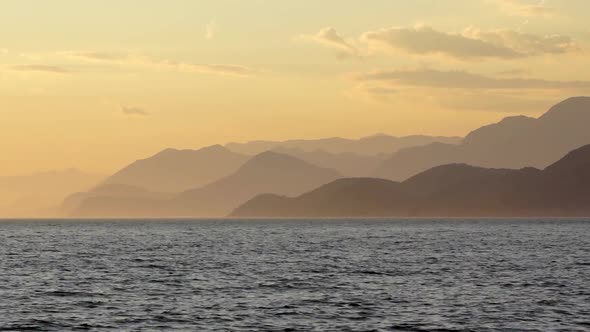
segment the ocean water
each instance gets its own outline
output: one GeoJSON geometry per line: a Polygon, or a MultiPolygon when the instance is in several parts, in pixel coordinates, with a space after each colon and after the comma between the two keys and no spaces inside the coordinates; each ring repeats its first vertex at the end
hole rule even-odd
{"type": "Polygon", "coordinates": [[[189,331],[590,331],[590,220],[255,220],[15,221],[0,221],[0,331],[149,331],[166,330],[189,331]]]}

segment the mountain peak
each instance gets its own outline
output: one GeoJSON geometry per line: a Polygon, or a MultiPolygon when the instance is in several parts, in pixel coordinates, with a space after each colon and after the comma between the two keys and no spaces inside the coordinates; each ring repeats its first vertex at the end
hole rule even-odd
{"type": "Polygon", "coordinates": [[[338,177],[341,175],[334,169],[320,167],[309,163],[296,157],[291,156],[286,154],[273,151],[266,151],[256,155],[246,162],[238,171],[240,174],[249,174],[249,176],[262,175],[270,176],[270,174],[280,175],[281,174],[294,174],[298,173],[303,174],[319,173],[324,174],[329,174],[333,177],[338,177]]]}
{"type": "Polygon", "coordinates": [[[489,172],[496,171],[495,169],[491,169],[470,165],[463,163],[453,163],[433,167],[425,171],[413,176],[405,181],[404,183],[414,185],[418,183],[426,183],[434,181],[439,182],[446,182],[451,183],[457,179],[473,178],[489,172]]]}
{"type": "Polygon", "coordinates": [[[538,119],[543,120],[551,120],[555,119],[568,117],[572,114],[581,114],[583,113],[590,114],[590,97],[584,96],[578,96],[566,99],[560,102],[552,107],[543,115],[538,119]]]}
{"type": "Polygon", "coordinates": [[[243,170],[254,169],[258,170],[262,168],[266,169],[275,168],[273,169],[282,168],[289,168],[305,166],[314,167],[310,164],[302,160],[292,156],[286,154],[273,151],[266,151],[256,155],[246,162],[241,168],[243,170]]]}
{"type": "Polygon", "coordinates": [[[105,183],[117,183],[141,187],[154,192],[179,192],[204,185],[234,172],[246,161],[246,156],[231,151],[219,145],[214,145],[196,150],[186,149],[182,150],[170,148],[165,149],[150,157],[133,162],[106,179],[105,183]]]}
{"type": "Polygon", "coordinates": [[[497,140],[499,135],[503,137],[511,136],[517,133],[526,131],[529,127],[535,123],[536,119],[526,116],[520,115],[518,116],[510,116],[504,118],[499,122],[483,126],[470,132],[464,139],[464,143],[468,145],[471,144],[480,144],[486,142],[488,143],[497,140]]]}
{"type": "Polygon", "coordinates": [[[517,115],[515,116],[509,116],[504,118],[499,122],[500,124],[513,123],[524,122],[528,122],[533,119],[533,118],[523,115],[517,115]]]}
{"type": "Polygon", "coordinates": [[[250,161],[255,162],[267,161],[284,160],[298,160],[298,159],[289,155],[282,153],[274,151],[267,151],[260,153],[252,157],[250,161]]]}
{"type": "Polygon", "coordinates": [[[223,146],[219,144],[215,144],[210,146],[204,147],[198,150],[199,151],[218,152],[228,152],[229,150],[223,146]]]}
{"type": "Polygon", "coordinates": [[[561,173],[564,172],[569,173],[576,169],[585,168],[590,170],[590,143],[574,150],[570,152],[564,157],[558,161],[553,164],[549,166],[544,170],[547,172],[557,172],[561,173]]]}
{"type": "MultiPolygon", "coordinates": [[[[162,150],[153,156],[153,157],[160,156],[166,156],[175,154],[179,152],[180,150],[173,148],[167,148],[162,150]]],[[[147,157],[146,159],[148,159],[147,157]]]]}
{"type": "Polygon", "coordinates": [[[169,157],[182,154],[210,153],[214,153],[231,152],[226,148],[221,145],[217,144],[210,146],[204,147],[197,150],[189,149],[184,149],[166,148],[158,153],[153,157],[169,157]]]}

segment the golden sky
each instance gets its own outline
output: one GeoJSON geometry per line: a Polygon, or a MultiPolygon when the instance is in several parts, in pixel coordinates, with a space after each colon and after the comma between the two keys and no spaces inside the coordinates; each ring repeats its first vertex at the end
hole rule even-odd
{"type": "Polygon", "coordinates": [[[3,0],[0,4],[0,176],[74,167],[91,172],[107,173],[167,147],[196,148],[210,144],[261,139],[317,138],[330,136],[359,137],[381,132],[391,134],[463,135],[474,128],[510,115],[524,114],[536,116],[560,100],[573,95],[590,95],[590,14],[588,0],[373,0],[353,1],[331,0],[158,0],[113,0],[89,1],[67,0],[3,0]]]}

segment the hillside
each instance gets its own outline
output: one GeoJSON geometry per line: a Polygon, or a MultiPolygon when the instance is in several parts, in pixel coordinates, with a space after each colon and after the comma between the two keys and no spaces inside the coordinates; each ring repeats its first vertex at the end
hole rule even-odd
{"type": "Polygon", "coordinates": [[[543,170],[532,168],[525,168],[517,170],[507,169],[491,169],[461,164],[452,164],[435,167],[400,183],[387,180],[365,178],[357,179],[341,179],[299,196],[292,198],[273,195],[263,195],[256,197],[238,208],[231,215],[235,217],[322,217],[429,216],[590,216],[590,144],[569,153],[564,157],[543,170]]]}
{"type": "Polygon", "coordinates": [[[274,152],[265,152],[251,158],[232,174],[199,188],[188,190],[170,197],[165,197],[154,195],[127,195],[123,196],[109,195],[93,195],[79,201],[74,215],[93,216],[203,216],[210,217],[227,215],[232,209],[258,194],[265,193],[273,193],[285,195],[297,195],[334,180],[342,176],[337,171],[315,166],[294,157],[274,152]]]}
{"type": "Polygon", "coordinates": [[[151,157],[134,162],[107,178],[102,184],[121,184],[139,187],[152,191],[174,193],[205,185],[229,174],[235,171],[246,161],[248,157],[231,151],[219,145],[215,145],[197,150],[186,150],[166,149],[151,157]]]}
{"type": "Polygon", "coordinates": [[[457,145],[449,144],[434,143],[423,146],[402,149],[384,161],[372,175],[377,177],[400,181],[433,167],[450,163],[461,163],[490,168],[504,168],[517,169],[525,167],[543,168],[569,151],[583,145],[590,143],[590,132],[587,125],[590,121],[590,97],[574,97],[563,101],[554,106],[542,116],[536,119],[522,116],[508,117],[497,123],[485,126],[473,131],[466,136],[462,143],[457,145]]]}

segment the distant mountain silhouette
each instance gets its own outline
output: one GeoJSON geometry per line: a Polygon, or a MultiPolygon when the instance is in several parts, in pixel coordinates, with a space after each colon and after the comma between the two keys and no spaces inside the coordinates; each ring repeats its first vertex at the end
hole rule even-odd
{"type": "Polygon", "coordinates": [[[290,155],[307,162],[321,167],[334,169],[338,171],[345,177],[359,177],[372,175],[375,170],[383,161],[388,156],[384,154],[378,155],[363,155],[349,152],[343,153],[333,153],[318,149],[311,151],[306,151],[296,148],[276,147],[272,151],[285,154],[290,155]]]}
{"type": "Polygon", "coordinates": [[[332,181],[341,176],[337,171],[315,166],[291,156],[274,152],[264,152],[253,157],[232,174],[200,188],[186,191],[176,195],[169,199],[160,199],[156,197],[126,197],[122,198],[101,196],[96,197],[92,200],[82,200],[74,214],[82,216],[204,216],[210,217],[227,215],[236,206],[261,193],[273,193],[285,195],[297,195],[321,185],[332,181]]]}
{"type": "Polygon", "coordinates": [[[390,136],[383,134],[372,135],[358,139],[347,139],[338,137],[309,140],[265,141],[253,141],[246,143],[231,143],[224,145],[231,150],[240,153],[252,155],[278,148],[297,149],[308,152],[319,150],[334,154],[351,153],[359,155],[368,155],[391,154],[403,148],[423,145],[435,142],[440,142],[453,144],[457,144],[461,142],[462,138],[458,137],[447,137],[416,135],[401,137],[390,136]]]}
{"type": "Polygon", "coordinates": [[[334,217],[431,216],[590,216],[590,144],[569,153],[561,159],[543,170],[529,167],[517,170],[509,169],[490,169],[462,164],[454,164],[439,166],[419,174],[401,183],[388,180],[367,178],[341,179],[294,198],[266,194],[258,196],[234,210],[232,215],[236,217],[334,217]]]}
{"type": "Polygon", "coordinates": [[[103,202],[108,201],[108,202],[120,200],[133,199],[151,199],[162,200],[172,197],[173,194],[152,192],[139,187],[122,184],[104,184],[85,192],[80,192],[72,194],[65,198],[60,209],[62,215],[91,215],[95,212],[102,212],[103,202]]]}
{"type": "Polygon", "coordinates": [[[0,177],[0,217],[49,217],[54,216],[62,200],[69,194],[73,192],[86,190],[95,185],[105,177],[103,175],[91,174],[74,169],[67,169],[69,170],[47,172],[28,175],[16,176],[0,177]]]}
{"type": "Polygon", "coordinates": [[[105,180],[103,184],[122,184],[144,188],[149,191],[162,192],[179,192],[204,185],[234,172],[246,161],[248,157],[228,150],[220,145],[216,145],[196,150],[186,150],[166,149],[155,155],[146,159],[136,161],[116,173],[105,180]]]}
{"type": "Polygon", "coordinates": [[[517,169],[528,166],[543,168],[572,149],[590,143],[590,97],[574,97],[561,102],[553,107],[546,113],[537,119],[523,116],[507,117],[498,123],[482,127],[469,133],[460,145],[433,143],[428,145],[403,149],[394,154],[381,165],[373,175],[377,177],[399,181],[435,166],[451,163],[465,163],[477,166],[496,168],[506,168],[517,169]]]}

